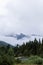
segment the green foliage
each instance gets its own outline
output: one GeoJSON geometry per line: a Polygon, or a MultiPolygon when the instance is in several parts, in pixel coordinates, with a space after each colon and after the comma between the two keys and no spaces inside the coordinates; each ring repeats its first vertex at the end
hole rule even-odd
{"type": "Polygon", "coordinates": [[[43,62],[42,59],[37,59],[35,62],[35,64],[42,65],[43,62]]]}
{"type": "Polygon", "coordinates": [[[9,50],[7,47],[1,46],[0,49],[0,65],[13,65],[15,60],[14,57],[14,52],[12,48],[10,46],[9,50]]]}
{"type": "Polygon", "coordinates": [[[36,56],[32,56],[28,58],[28,60],[22,62],[22,63],[27,64],[35,64],[39,65],[43,64],[43,59],[40,57],[36,56]]]}
{"type": "Polygon", "coordinates": [[[33,62],[35,64],[40,64],[41,65],[43,63],[43,59],[37,56],[32,56],[32,58],[31,56],[29,60],[33,62]]]}
{"type": "Polygon", "coordinates": [[[14,58],[13,57],[6,55],[2,55],[4,56],[0,56],[0,65],[12,65],[14,62],[14,58]]]}
{"type": "Polygon", "coordinates": [[[25,43],[27,44],[24,43],[20,46],[16,47],[18,46],[14,47],[14,50],[15,56],[19,56],[21,53],[21,56],[25,56],[36,55],[41,56],[42,55],[43,57],[43,38],[41,43],[40,38],[38,42],[37,40],[36,37],[34,41],[31,41],[25,43]]]}
{"type": "Polygon", "coordinates": [[[21,61],[20,59],[16,59],[15,61],[17,64],[22,62],[21,61]]]}
{"type": "MultiPolygon", "coordinates": [[[[30,57],[32,55],[33,56],[33,55],[36,57],[33,57],[29,58],[30,61],[24,61],[28,63],[33,63],[42,64],[42,60],[43,62],[42,58],[41,59],[38,57],[35,56],[36,54],[38,56],[43,57],[43,38],[41,43],[40,38],[38,42],[36,38],[34,41],[31,41],[25,43],[27,44],[23,43],[20,47],[19,45],[13,47],[9,45],[4,44],[6,45],[4,46],[1,44],[0,47],[0,65],[12,65],[16,63],[21,63],[21,60],[19,59],[15,60],[15,57],[21,56],[30,57]]],[[[1,43],[3,42],[0,42],[0,44],[1,43]]]]}

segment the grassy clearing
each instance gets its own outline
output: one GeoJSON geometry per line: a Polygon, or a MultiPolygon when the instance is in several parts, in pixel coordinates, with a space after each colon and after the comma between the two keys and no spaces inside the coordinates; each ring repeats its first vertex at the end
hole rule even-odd
{"type": "Polygon", "coordinates": [[[42,64],[43,63],[43,59],[37,56],[32,56],[27,59],[29,60],[23,61],[22,62],[22,63],[29,64],[42,64]]]}
{"type": "Polygon", "coordinates": [[[25,60],[23,61],[19,64],[14,64],[17,65],[43,65],[43,58],[36,56],[32,56],[27,59],[29,60],[25,60]]]}

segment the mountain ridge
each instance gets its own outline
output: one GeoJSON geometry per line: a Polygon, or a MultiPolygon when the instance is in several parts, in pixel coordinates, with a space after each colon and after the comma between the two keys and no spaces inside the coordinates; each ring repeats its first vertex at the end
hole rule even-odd
{"type": "Polygon", "coordinates": [[[0,35],[0,40],[4,41],[14,46],[18,44],[21,45],[24,43],[25,43],[31,40],[32,41],[36,38],[38,41],[40,39],[42,41],[43,36],[34,34],[29,35],[23,34],[25,33],[22,33],[18,34],[9,34],[1,36],[0,35]]]}
{"type": "Polygon", "coordinates": [[[17,39],[18,40],[19,40],[25,37],[26,38],[27,38],[31,37],[25,34],[21,33],[20,34],[16,34],[4,35],[7,37],[13,37],[17,39]]]}
{"type": "Polygon", "coordinates": [[[39,37],[43,37],[42,35],[33,34],[29,35],[23,34],[25,33],[21,33],[19,34],[9,34],[4,36],[8,37],[12,37],[17,38],[17,40],[21,39],[25,37],[25,38],[29,38],[33,36],[36,37],[34,36],[39,37]]]}

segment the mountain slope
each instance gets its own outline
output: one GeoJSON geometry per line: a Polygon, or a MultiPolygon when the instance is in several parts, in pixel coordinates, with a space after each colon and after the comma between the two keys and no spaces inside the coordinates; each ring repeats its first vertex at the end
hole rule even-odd
{"type": "Polygon", "coordinates": [[[4,41],[12,45],[16,45],[19,44],[19,45],[23,44],[24,41],[25,43],[29,41],[30,40],[34,40],[36,38],[38,41],[39,39],[42,40],[43,36],[34,34],[29,35],[31,36],[21,33],[19,34],[9,34],[1,36],[0,37],[0,41],[4,41]]]}
{"type": "Polygon", "coordinates": [[[8,43],[4,42],[5,41],[0,41],[0,46],[8,46],[8,43]]]}

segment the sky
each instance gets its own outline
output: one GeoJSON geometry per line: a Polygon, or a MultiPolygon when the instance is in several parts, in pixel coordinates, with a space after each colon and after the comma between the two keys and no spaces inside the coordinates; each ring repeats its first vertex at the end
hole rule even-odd
{"type": "Polygon", "coordinates": [[[14,33],[21,33],[30,34],[28,35],[33,34],[38,34],[43,35],[43,0],[0,0],[0,35],[14,33]]]}

